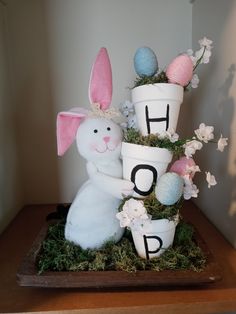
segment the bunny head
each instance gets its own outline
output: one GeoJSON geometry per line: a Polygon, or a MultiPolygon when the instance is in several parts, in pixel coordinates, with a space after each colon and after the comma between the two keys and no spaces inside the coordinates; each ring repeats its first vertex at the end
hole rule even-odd
{"type": "Polygon", "coordinates": [[[111,160],[119,159],[120,155],[122,136],[121,130],[119,126],[111,120],[103,118],[90,118],[85,121],[81,125],[77,133],[76,139],[78,150],[83,157],[88,160],[95,162],[99,160],[104,160],[102,161],[111,160]]]}
{"type": "Polygon", "coordinates": [[[107,159],[111,160],[119,158],[120,154],[122,135],[121,129],[116,123],[111,120],[111,117],[114,112],[109,107],[111,103],[112,93],[112,75],[109,57],[105,48],[101,48],[98,54],[92,69],[89,86],[89,97],[93,110],[93,112],[80,108],[75,108],[66,112],[60,112],[57,117],[57,133],[58,155],[63,155],[71,145],[75,138],[76,138],[77,147],[80,154],[86,159],[90,161],[103,160],[107,159]]]}

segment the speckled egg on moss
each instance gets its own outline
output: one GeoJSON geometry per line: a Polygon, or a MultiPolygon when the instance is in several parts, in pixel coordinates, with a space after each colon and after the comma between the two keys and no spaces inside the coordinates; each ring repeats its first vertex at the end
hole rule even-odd
{"type": "Polygon", "coordinates": [[[148,47],[141,47],[137,49],[137,50],[134,57],[134,67],[136,72],[140,77],[147,76],[152,76],[156,74],[158,70],[158,64],[156,56],[152,49],[148,47]]]}
{"type": "Polygon", "coordinates": [[[156,197],[159,202],[164,205],[172,205],[176,203],[179,200],[183,193],[184,182],[183,178],[178,175],[178,174],[171,172],[167,172],[161,176],[157,183],[155,190],[156,197]]]}

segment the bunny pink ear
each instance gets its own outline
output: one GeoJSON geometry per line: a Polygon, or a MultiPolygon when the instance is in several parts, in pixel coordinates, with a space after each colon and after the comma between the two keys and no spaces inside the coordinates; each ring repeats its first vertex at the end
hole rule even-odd
{"type": "Polygon", "coordinates": [[[58,155],[61,156],[64,154],[73,142],[75,138],[78,128],[81,122],[86,116],[86,114],[84,110],[78,110],[76,111],[60,112],[57,117],[57,141],[58,155]]]}
{"type": "Polygon", "coordinates": [[[101,48],[94,63],[91,73],[89,87],[89,98],[91,103],[99,103],[102,110],[106,110],[110,106],[112,98],[112,73],[111,66],[108,54],[106,48],[101,48]]]}

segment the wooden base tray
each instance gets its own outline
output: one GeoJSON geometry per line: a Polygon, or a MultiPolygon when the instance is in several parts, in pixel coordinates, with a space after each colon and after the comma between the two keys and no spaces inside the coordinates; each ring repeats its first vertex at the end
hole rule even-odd
{"type": "Polygon", "coordinates": [[[191,270],[180,270],[176,271],[166,270],[158,272],[154,271],[138,271],[135,273],[129,273],[122,271],[83,271],[73,272],[65,271],[66,272],[53,271],[45,272],[39,276],[35,265],[36,258],[47,232],[48,224],[45,224],[33,244],[29,252],[22,261],[17,273],[17,281],[20,286],[42,287],[53,288],[70,288],[93,289],[127,289],[131,290],[144,289],[150,289],[162,287],[183,286],[196,286],[213,283],[221,279],[221,273],[217,263],[215,262],[213,257],[205,243],[197,233],[197,240],[196,238],[198,244],[201,248],[207,258],[207,264],[203,271],[199,272],[195,272],[191,270]]]}

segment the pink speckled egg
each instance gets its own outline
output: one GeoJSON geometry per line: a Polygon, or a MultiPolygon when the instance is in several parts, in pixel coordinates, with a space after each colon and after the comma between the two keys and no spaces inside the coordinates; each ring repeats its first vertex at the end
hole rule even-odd
{"type": "Polygon", "coordinates": [[[192,78],[193,74],[193,63],[191,59],[188,55],[184,54],[175,58],[168,66],[166,71],[166,75],[170,83],[172,83],[180,85],[184,87],[184,86],[188,85],[188,84],[192,78]]]}
{"type": "MultiPolygon", "coordinates": [[[[187,167],[189,167],[196,166],[195,162],[192,158],[182,157],[180,159],[174,162],[169,171],[172,172],[174,172],[181,176],[184,176],[188,174],[187,167]]],[[[193,178],[193,175],[190,175],[191,178],[193,178]]]]}

